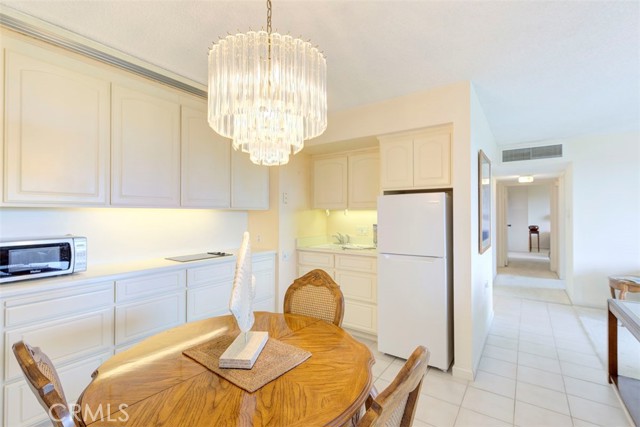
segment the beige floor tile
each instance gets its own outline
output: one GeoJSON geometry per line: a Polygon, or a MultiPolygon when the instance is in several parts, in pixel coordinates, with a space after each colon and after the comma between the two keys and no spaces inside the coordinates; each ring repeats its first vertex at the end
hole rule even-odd
{"type": "Polygon", "coordinates": [[[558,356],[561,361],[567,361],[572,363],[594,368],[603,368],[603,364],[599,357],[595,355],[576,352],[570,350],[562,349],[558,349],[558,356]]]}
{"type": "Polygon", "coordinates": [[[513,350],[517,350],[518,346],[518,341],[517,339],[501,337],[502,336],[488,335],[486,343],[494,346],[513,350]]]}
{"type": "Polygon", "coordinates": [[[389,381],[392,381],[396,376],[402,367],[404,365],[405,361],[401,359],[396,359],[380,374],[378,378],[389,381]]]}
{"type": "Polygon", "coordinates": [[[425,395],[421,394],[418,400],[415,416],[416,419],[435,427],[452,427],[454,424],[459,410],[459,406],[425,395]]]}
{"type": "Polygon", "coordinates": [[[552,390],[538,386],[521,382],[518,382],[516,390],[516,400],[523,402],[566,415],[570,415],[567,398],[565,393],[552,390]]]}
{"type": "Polygon", "coordinates": [[[571,417],[563,414],[552,411],[520,401],[516,401],[515,410],[514,425],[521,427],[572,427],[573,425],[571,417]]]}
{"type": "Polygon", "coordinates": [[[479,370],[514,379],[516,378],[517,365],[514,363],[483,356],[480,361],[479,366],[479,370]]]}
{"type": "Polygon", "coordinates": [[[465,408],[461,408],[455,423],[455,427],[507,427],[512,426],[512,424],[479,413],[465,408]]]}
{"type": "Polygon", "coordinates": [[[488,344],[486,344],[483,350],[482,356],[485,356],[513,363],[516,363],[518,355],[516,350],[514,350],[498,347],[488,344]]]}
{"type": "Polygon", "coordinates": [[[526,341],[520,341],[518,349],[522,352],[550,358],[557,358],[557,353],[555,345],[543,345],[530,342],[526,341]]]}
{"type": "Polygon", "coordinates": [[[514,400],[506,397],[482,390],[471,387],[469,387],[465,395],[462,403],[462,407],[500,420],[509,423],[513,423],[514,407],[514,400]]]}
{"type": "Polygon", "coordinates": [[[554,346],[555,342],[553,336],[546,335],[542,335],[531,332],[525,332],[521,332],[519,338],[521,341],[525,341],[541,345],[554,346]]]}
{"type": "Polygon", "coordinates": [[[445,373],[435,369],[430,369],[424,379],[422,386],[421,393],[443,400],[456,405],[460,405],[461,403],[467,388],[467,381],[454,378],[451,374],[445,373]]]}
{"type": "Polygon", "coordinates": [[[536,368],[545,371],[554,373],[559,374],[561,373],[560,363],[557,359],[549,358],[528,353],[520,352],[518,356],[518,365],[526,366],[536,368]]]}
{"type": "Polygon", "coordinates": [[[569,377],[564,377],[564,381],[567,394],[598,402],[612,406],[618,407],[620,404],[612,385],[608,384],[604,385],[569,377]]]}
{"type": "Polygon", "coordinates": [[[565,392],[563,380],[561,375],[534,368],[523,366],[518,366],[517,381],[540,386],[561,392],[565,392]]]}
{"type": "Polygon", "coordinates": [[[475,380],[469,384],[469,386],[504,396],[510,398],[515,398],[516,380],[482,371],[478,371],[475,380]]]}
{"type": "Polygon", "coordinates": [[[599,367],[594,368],[576,364],[569,362],[563,361],[560,362],[561,366],[562,374],[567,377],[571,377],[604,385],[608,385],[607,372],[599,367]]]}
{"type": "Polygon", "coordinates": [[[569,395],[568,397],[571,414],[575,418],[587,421],[598,425],[610,427],[628,427],[629,423],[623,410],[618,407],[614,407],[578,397],[569,395]]]}

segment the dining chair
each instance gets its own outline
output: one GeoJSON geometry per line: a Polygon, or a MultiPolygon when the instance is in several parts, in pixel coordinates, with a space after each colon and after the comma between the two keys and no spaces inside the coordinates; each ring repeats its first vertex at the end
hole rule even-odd
{"type": "Polygon", "coordinates": [[[368,409],[358,423],[358,427],[384,426],[389,427],[408,427],[412,425],[423,379],[426,372],[429,355],[428,350],[422,346],[418,346],[413,352],[390,385],[376,396],[372,395],[368,401],[368,409]]]}
{"type": "Polygon", "coordinates": [[[31,389],[40,403],[48,414],[49,418],[55,427],[78,427],[81,425],[75,421],[73,413],[70,410],[66,399],[58,376],[54,366],[49,358],[37,347],[32,347],[23,341],[20,341],[13,344],[13,351],[18,363],[24,374],[31,389]]]}
{"type": "Polygon", "coordinates": [[[285,294],[284,301],[284,313],[302,314],[320,319],[336,325],[341,326],[344,314],[344,297],[337,283],[324,271],[320,269],[315,269],[298,278],[290,285],[285,294]]]}

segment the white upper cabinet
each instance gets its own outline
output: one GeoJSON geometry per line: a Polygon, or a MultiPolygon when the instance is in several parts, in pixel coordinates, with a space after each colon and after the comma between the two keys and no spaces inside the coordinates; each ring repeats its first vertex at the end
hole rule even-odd
{"type": "Polygon", "coordinates": [[[313,207],[321,209],[375,209],[377,197],[379,193],[379,153],[372,151],[365,152],[353,152],[330,156],[314,158],[313,163],[314,172],[313,189],[313,207]]]}
{"type": "Polygon", "coordinates": [[[181,205],[187,207],[214,208],[229,208],[231,183],[230,152],[231,142],[214,132],[207,123],[206,104],[203,109],[182,106],[182,126],[181,187],[181,205]]]}
{"type": "Polygon", "coordinates": [[[258,210],[265,210],[269,209],[269,167],[256,165],[251,162],[248,154],[231,149],[231,208],[237,209],[258,210]]]}
{"type": "Polygon", "coordinates": [[[383,190],[423,189],[451,187],[451,164],[452,160],[451,129],[448,125],[417,132],[379,137],[381,158],[381,185],[383,190]]]}
{"type": "Polygon", "coordinates": [[[380,166],[380,157],[378,152],[373,152],[369,153],[353,154],[348,156],[349,165],[348,170],[348,209],[376,209],[377,205],[377,197],[380,192],[379,174],[380,166]]]}
{"type": "Polygon", "coordinates": [[[178,96],[160,87],[136,82],[134,88],[113,83],[112,94],[112,187],[111,204],[116,205],[170,207],[178,207],[180,203],[180,107],[178,96]]]}
{"type": "Polygon", "coordinates": [[[313,164],[313,207],[323,209],[347,209],[348,185],[348,160],[346,155],[342,155],[335,157],[314,159],[313,164]]]}
{"type": "Polygon", "coordinates": [[[56,55],[34,46],[14,41],[5,50],[5,147],[4,170],[5,189],[3,202],[11,204],[104,205],[108,202],[109,188],[109,125],[110,115],[109,82],[92,76],[99,75],[92,66],[65,56],[56,55]]]}

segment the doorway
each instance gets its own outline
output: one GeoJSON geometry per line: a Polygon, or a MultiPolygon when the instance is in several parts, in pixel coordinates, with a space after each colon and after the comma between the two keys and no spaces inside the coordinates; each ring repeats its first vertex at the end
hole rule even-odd
{"type": "Polygon", "coordinates": [[[562,204],[560,187],[564,184],[562,177],[552,177],[527,184],[520,184],[514,177],[499,179],[497,183],[497,272],[494,291],[505,294],[566,304],[570,304],[570,300],[566,292],[561,265],[560,241],[562,228],[560,211],[562,204]]]}

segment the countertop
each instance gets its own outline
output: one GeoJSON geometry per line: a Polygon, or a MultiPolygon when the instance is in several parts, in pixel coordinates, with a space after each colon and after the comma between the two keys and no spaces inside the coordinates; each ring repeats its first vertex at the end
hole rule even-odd
{"type": "Polygon", "coordinates": [[[325,244],[298,245],[297,250],[321,252],[326,252],[338,254],[343,254],[367,256],[373,257],[377,256],[377,248],[367,245],[351,244],[343,245],[332,243],[323,243],[325,244]]]}
{"type": "MultiPolygon", "coordinates": [[[[198,267],[231,261],[235,263],[237,250],[228,250],[233,255],[186,262],[171,261],[165,258],[157,258],[120,263],[109,264],[89,265],[86,271],[65,275],[0,284],[0,298],[2,298],[46,290],[62,289],[71,286],[78,286],[105,281],[113,281],[153,272],[163,272],[198,267]]],[[[252,256],[275,254],[274,250],[253,250],[252,256]]],[[[179,253],[175,256],[189,255],[179,253]]]]}

